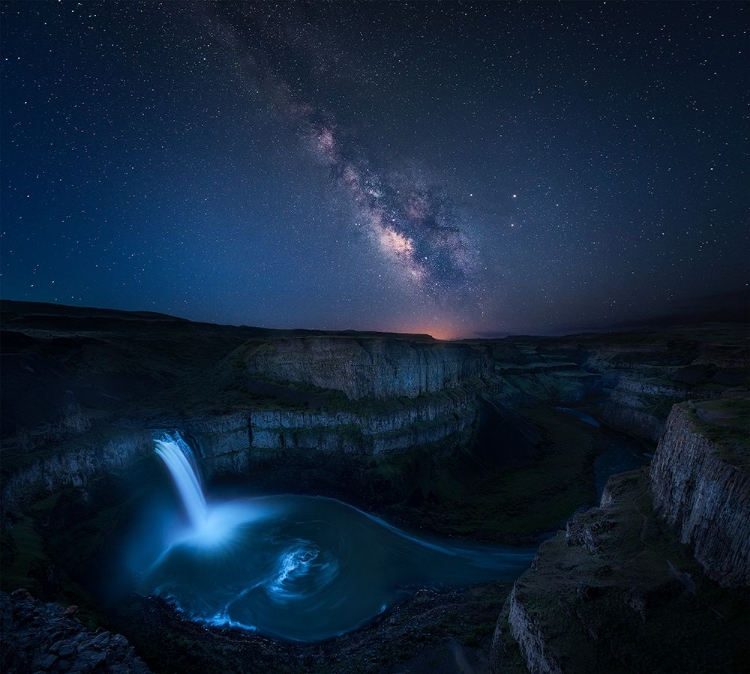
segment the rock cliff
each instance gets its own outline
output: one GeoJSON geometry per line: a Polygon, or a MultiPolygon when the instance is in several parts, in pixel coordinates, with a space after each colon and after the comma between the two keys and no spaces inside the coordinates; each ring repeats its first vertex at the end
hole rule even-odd
{"type": "Polygon", "coordinates": [[[209,472],[241,472],[247,469],[254,453],[288,449],[365,454],[377,454],[438,443],[452,437],[467,439],[478,414],[479,404],[473,391],[458,389],[381,406],[377,409],[360,411],[334,410],[255,409],[226,415],[192,418],[177,424],[197,448],[203,467],[209,472]]]}
{"type": "Polygon", "coordinates": [[[600,507],[578,514],[569,522],[566,530],[542,544],[531,567],[517,580],[499,618],[495,634],[491,661],[496,674],[527,670],[533,674],[572,674],[644,672],[682,672],[722,674],[745,671],[750,664],[750,655],[744,646],[750,623],[748,593],[723,590],[703,574],[700,567],[680,545],[665,523],[653,517],[647,472],[637,471],[611,477],[600,507]],[[514,653],[520,652],[521,665],[514,664],[514,653]]]}
{"type": "Polygon", "coordinates": [[[691,546],[695,556],[710,577],[727,586],[750,586],[750,453],[742,443],[742,433],[746,444],[750,423],[750,401],[728,399],[711,403],[674,405],[668,420],[666,431],[657,448],[651,471],[655,509],[678,531],[682,542],[691,546]],[[738,431],[739,438],[733,439],[732,430],[738,431]]]}
{"type": "Polygon", "coordinates": [[[75,486],[122,467],[151,451],[150,432],[164,428],[180,429],[193,440],[207,473],[246,471],[254,454],[288,449],[373,454],[468,438],[478,413],[477,388],[491,371],[490,349],[483,345],[443,344],[425,336],[274,331],[194,323],[159,315],[3,302],[2,376],[2,500],[4,525],[26,505],[68,486],[75,486]]]}
{"type": "Polygon", "coordinates": [[[658,441],[672,405],[690,399],[714,399],[733,387],[749,387],[750,353],[747,347],[747,329],[740,325],[705,324],[698,326],[678,326],[657,331],[644,329],[604,335],[588,334],[549,339],[537,338],[515,339],[523,358],[528,359],[533,350],[538,358],[550,362],[575,362],[583,373],[598,374],[603,393],[601,419],[606,425],[633,436],[654,442],[658,441]]]}
{"type": "Polygon", "coordinates": [[[261,377],[275,382],[300,384],[341,391],[351,400],[363,398],[387,399],[401,396],[414,397],[457,387],[471,379],[491,373],[492,364],[488,347],[376,338],[332,337],[310,337],[267,341],[250,340],[229,356],[229,361],[252,377],[261,377]]]}
{"type": "Polygon", "coordinates": [[[16,459],[14,470],[3,480],[2,493],[3,520],[18,514],[24,506],[70,486],[82,486],[92,479],[126,467],[140,457],[151,453],[153,449],[150,433],[145,430],[104,427],[64,442],[16,459]]]}
{"type": "Polygon", "coordinates": [[[546,638],[541,626],[528,609],[525,602],[526,598],[519,584],[515,583],[508,600],[509,606],[508,623],[511,635],[517,642],[526,660],[526,664],[530,674],[564,674],[555,656],[546,645],[546,638]]]}
{"type": "Polygon", "coordinates": [[[640,376],[636,373],[620,374],[602,410],[602,420],[613,428],[643,439],[658,442],[664,431],[667,416],[674,404],[690,399],[706,399],[720,396],[720,390],[692,387],[661,377],[640,376]]]}

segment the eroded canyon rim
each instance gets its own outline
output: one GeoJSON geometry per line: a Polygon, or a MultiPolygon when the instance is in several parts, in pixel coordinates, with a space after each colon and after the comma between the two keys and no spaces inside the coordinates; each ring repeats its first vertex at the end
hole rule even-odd
{"type": "MultiPolygon", "coordinates": [[[[124,632],[154,671],[163,671],[168,662],[212,672],[234,667],[248,671],[389,671],[398,663],[424,669],[432,656],[455,665],[456,658],[499,671],[586,671],[586,653],[597,653],[607,671],[664,670],[674,649],[657,647],[657,636],[682,628],[683,671],[742,671],[748,656],[740,645],[747,626],[748,542],[748,348],[746,325],[705,325],[615,334],[440,343],[426,336],[267,330],[197,324],[164,315],[2,302],[2,453],[3,590],[25,587],[38,599],[79,605],[79,630],[99,625],[124,632]],[[168,607],[136,596],[112,597],[101,592],[101,569],[112,569],[114,533],[139,526],[137,514],[164,480],[152,453],[152,434],[160,429],[178,429],[195,449],[197,461],[213,488],[230,497],[252,482],[255,496],[293,491],[339,498],[409,529],[480,541],[536,543],[559,527],[567,530],[543,544],[533,565],[516,583],[434,594],[422,590],[383,620],[328,645],[305,648],[192,631],[168,607]],[[597,502],[594,465],[612,455],[654,459],[650,470],[611,480],[596,511],[573,513],[597,502]],[[648,662],[631,644],[655,639],[648,662]],[[714,663],[690,653],[714,652],[714,663]],[[548,572],[563,563],[567,574],[548,572]]],[[[13,611],[28,611],[42,622],[48,614],[18,594],[2,621],[13,658],[53,671],[66,658],[23,636],[13,611]]]]}

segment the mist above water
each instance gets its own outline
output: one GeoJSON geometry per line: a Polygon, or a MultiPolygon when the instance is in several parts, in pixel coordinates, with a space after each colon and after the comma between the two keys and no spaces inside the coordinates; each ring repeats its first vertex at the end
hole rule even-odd
{"type": "Polygon", "coordinates": [[[489,581],[514,579],[530,565],[535,549],[447,542],[412,536],[367,513],[334,499],[294,495],[281,495],[216,502],[205,498],[190,448],[178,434],[166,434],[155,441],[156,450],[172,476],[188,520],[174,517],[165,539],[146,568],[141,569],[140,592],[164,596],[191,620],[218,626],[232,626],[290,640],[315,641],[347,632],[367,623],[420,587],[457,587],[489,581]]]}

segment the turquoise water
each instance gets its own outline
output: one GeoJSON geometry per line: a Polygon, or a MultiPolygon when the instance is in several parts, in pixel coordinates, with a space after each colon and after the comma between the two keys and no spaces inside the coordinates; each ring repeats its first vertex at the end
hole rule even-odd
{"type": "Polygon", "coordinates": [[[198,531],[188,529],[164,550],[142,579],[140,591],[167,597],[189,618],[212,625],[239,627],[290,640],[310,641],[328,638],[361,626],[403,599],[418,587],[465,586],[487,581],[515,579],[530,565],[535,549],[450,543],[411,536],[347,504],[329,498],[289,495],[282,495],[243,500],[208,508],[216,522],[198,531]]]}
{"type": "Polygon", "coordinates": [[[168,467],[183,506],[164,507],[148,516],[152,531],[162,526],[163,536],[139,536],[142,559],[154,559],[138,570],[140,592],[164,597],[189,619],[211,625],[237,627],[288,640],[315,641],[332,637],[366,624],[420,587],[462,587],[493,580],[515,580],[530,564],[536,549],[451,542],[413,536],[365,512],[334,499],[295,495],[279,495],[215,502],[205,496],[189,446],[176,434],[164,434],[155,440],[156,452],[168,467]]]}
{"type": "Polygon", "coordinates": [[[573,408],[561,407],[557,407],[556,409],[561,412],[567,415],[578,419],[596,428],[600,428],[600,423],[595,419],[591,416],[586,413],[579,410],[573,408]]]}

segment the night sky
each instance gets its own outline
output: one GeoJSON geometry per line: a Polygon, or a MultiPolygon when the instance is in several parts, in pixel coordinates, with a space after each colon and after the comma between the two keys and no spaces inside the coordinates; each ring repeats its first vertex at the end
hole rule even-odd
{"type": "Polygon", "coordinates": [[[732,299],[746,302],[750,265],[748,178],[748,2],[601,3],[321,2],[308,3],[38,2],[2,2],[1,179],[3,298],[165,312],[197,320],[260,326],[428,332],[438,337],[574,331],[664,315],[698,313],[732,299]]]}

